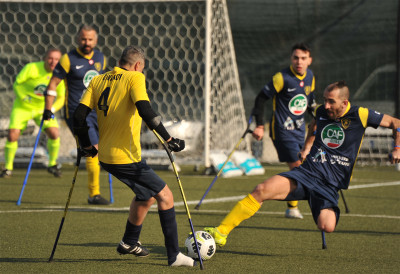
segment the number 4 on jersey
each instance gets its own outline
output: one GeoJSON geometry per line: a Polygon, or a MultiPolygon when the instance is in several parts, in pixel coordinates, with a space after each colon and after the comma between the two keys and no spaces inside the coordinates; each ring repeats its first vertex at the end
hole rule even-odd
{"type": "Polygon", "coordinates": [[[109,108],[109,106],[107,104],[108,99],[109,95],[110,89],[108,86],[102,93],[98,101],[98,103],[97,105],[99,110],[105,111],[104,112],[104,116],[107,116],[107,112],[109,108]]]}

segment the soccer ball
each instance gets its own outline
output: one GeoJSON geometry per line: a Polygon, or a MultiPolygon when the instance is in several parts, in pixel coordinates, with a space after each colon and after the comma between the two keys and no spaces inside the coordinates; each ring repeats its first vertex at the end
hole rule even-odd
{"type": "MultiPolygon", "coordinates": [[[[215,253],[216,249],[216,246],[214,238],[207,232],[203,231],[196,231],[195,234],[202,260],[207,260],[211,258],[215,253]]],[[[190,233],[185,242],[186,251],[188,256],[194,259],[198,259],[198,256],[194,240],[193,235],[194,234],[190,233]]]]}

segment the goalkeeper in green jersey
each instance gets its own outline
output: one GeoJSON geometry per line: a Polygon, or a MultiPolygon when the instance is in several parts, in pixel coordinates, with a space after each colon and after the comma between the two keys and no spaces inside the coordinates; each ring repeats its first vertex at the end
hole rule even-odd
{"type": "MultiPolygon", "coordinates": [[[[44,58],[44,61],[28,63],[18,74],[14,83],[13,88],[16,96],[11,113],[7,139],[5,147],[5,169],[2,170],[0,177],[5,178],[12,176],[13,164],[14,159],[18,146],[18,140],[21,134],[25,129],[29,120],[33,119],[38,126],[41,121],[44,108],[44,93],[48,85],[54,69],[61,57],[61,51],[53,48],[47,51],[44,58]]],[[[58,155],[60,146],[59,127],[56,118],[54,118],[43,122],[43,129],[46,133],[48,137],[47,146],[49,157],[48,171],[56,177],[61,177],[61,170],[57,163],[58,155]]],[[[53,106],[53,113],[57,111],[64,105],[65,93],[65,84],[63,83],[57,87],[57,99],[53,106]]]]}

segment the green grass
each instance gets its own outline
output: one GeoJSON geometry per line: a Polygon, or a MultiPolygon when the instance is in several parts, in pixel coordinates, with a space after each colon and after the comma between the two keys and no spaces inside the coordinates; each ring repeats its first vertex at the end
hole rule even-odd
{"type": "MultiPolygon", "coordinates": [[[[124,272],[145,273],[196,272],[200,268],[168,268],[163,238],[156,209],[152,209],[145,220],[141,236],[142,243],[151,250],[151,256],[144,258],[121,256],[116,253],[116,247],[124,232],[129,206],[133,193],[123,184],[114,178],[113,185],[115,203],[109,206],[95,207],[87,205],[87,176],[85,168],[79,170],[69,209],[52,264],[48,262],[62,217],[73,175],[73,167],[64,165],[62,179],[54,178],[44,170],[32,169],[20,206],[16,205],[26,170],[16,169],[12,178],[0,180],[0,273],[117,273],[124,272]]],[[[307,203],[301,200],[300,208],[305,218],[301,220],[284,219],[285,202],[267,201],[254,217],[245,221],[231,233],[225,248],[217,248],[217,252],[211,260],[203,262],[207,273],[280,273],[285,272],[308,273],[396,273],[400,268],[399,246],[400,242],[400,185],[351,189],[343,191],[351,212],[346,214],[341,200],[341,219],[335,232],[326,235],[328,250],[321,250],[321,236],[312,219],[307,203]]],[[[183,167],[180,175],[187,200],[193,202],[189,206],[194,227],[199,230],[206,226],[216,226],[236,202],[204,203],[198,212],[194,207],[215,176],[202,176],[200,172],[194,172],[191,167],[183,167]]],[[[205,199],[245,195],[266,177],[287,169],[284,165],[266,166],[266,175],[260,176],[227,178],[219,178],[205,199]]],[[[355,170],[352,185],[400,181],[400,174],[392,167],[360,167],[355,170]]],[[[156,171],[170,185],[175,197],[180,244],[183,252],[185,239],[190,230],[187,215],[181,203],[182,199],[174,174],[170,171],[156,171]]],[[[109,197],[107,173],[101,172],[102,196],[109,197]]]]}

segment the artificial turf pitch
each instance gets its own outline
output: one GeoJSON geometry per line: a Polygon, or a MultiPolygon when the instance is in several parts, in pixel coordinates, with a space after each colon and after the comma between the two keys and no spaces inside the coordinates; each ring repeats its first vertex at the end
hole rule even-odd
{"type": "MultiPolygon", "coordinates": [[[[160,273],[201,271],[199,267],[191,268],[168,268],[162,233],[156,208],[150,211],[145,220],[140,240],[152,252],[148,258],[117,255],[116,248],[123,234],[130,204],[133,194],[124,184],[113,178],[114,203],[109,206],[91,206],[87,204],[87,174],[85,169],[79,170],[70,205],[52,263],[48,262],[62,217],[65,205],[72,182],[73,166],[63,165],[63,178],[54,178],[44,169],[32,169],[20,205],[16,205],[25,175],[26,169],[16,169],[11,179],[0,179],[0,273],[160,273]]],[[[351,184],[352,188],[343,192],[351,212],[347,214],[340,199],[341,217],[335,233],[326,234],[327,249],[323,250],[321,235],[313,222],[307,202],[301,200],[299,207],[304,216],[303,220],[284,219],[285,203],[274,201],[265,203],[254,217],[245,221],[230,234],[226,246],[217,250],[213,258],[203,263],[207,273],[397,273],[400,267],[400,172],[391,167],[356,167],[351,184]]],[[[195,230],[201,230],[206,226],[216,226],[240,198],[248,193],[265,178],[287,169],[284,165],[266,165],[266,174],[262,176],[219,178],[198,210],[193,209],[215,176],[203,176],[201,171],[195,172],[192,167],[181,166],[180,176],[195,230]],[[225,201],[218,200],[228,197],[225,201]]],[[[190,230],[189,224],[174,173],[170,171],[157,171],[174,193],[181,250],[184,252],[184,242],[190,230]]],[[[109,199],[108,175],[101,171],[101,195],[109,199]]]]}

